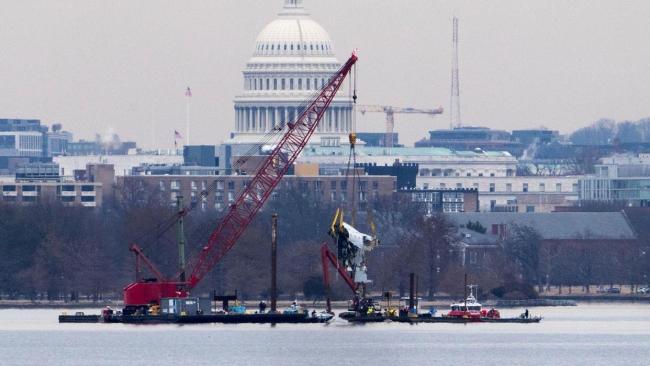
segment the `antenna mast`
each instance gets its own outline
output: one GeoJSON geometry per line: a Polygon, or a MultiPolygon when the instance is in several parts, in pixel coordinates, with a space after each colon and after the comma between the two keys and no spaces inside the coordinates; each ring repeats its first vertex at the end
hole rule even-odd
{"type": "Polygon", "coordinates": [[[451,84],[450,111],[450,129],[461,126],[460,105],[459,80],[459,67],[458,44],[458,18],[454,17],[452,23],[453,21],[452,47],[453,49],[452,59],[451,84]]]}

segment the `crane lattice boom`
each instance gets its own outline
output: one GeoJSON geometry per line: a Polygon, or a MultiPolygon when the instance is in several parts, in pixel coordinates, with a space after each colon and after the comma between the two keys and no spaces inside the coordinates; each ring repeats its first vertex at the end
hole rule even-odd
{"type": "MultiPolygon", "coordinates": [[[[177,286],[176,290],[177,296],[186,295],[187,291],[195,287],[233,246],[256,215],[307,143],[334,97],[357,60],[357,56],[354,53],[321,91],[319,95],[303,110],[295,121],[287,124],[288,128],[269,156],[268,155],[255,175],[228,210],[226,216],[222,219],[197,258],[190,266],[192,270],[188,281],[177,286]]],[[[168,294],[170,287],[170,282],[163,281],[154,283],[135,283],[126,287],[124,296],[126,305],[141,304],[145,300],[152,302],[166,296],[173,297],[168,294]],[[148,299],[152,297],[159,297],[156,299],[148,299]]]]}

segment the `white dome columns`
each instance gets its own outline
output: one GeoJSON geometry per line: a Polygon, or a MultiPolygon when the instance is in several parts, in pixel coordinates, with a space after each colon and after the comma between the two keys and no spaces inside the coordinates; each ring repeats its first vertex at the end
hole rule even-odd
{"type": "MultiPolygon", "coordinates": [[[[302,110],[296,104],[267,102],[269,103],[257,104],[240,103],[235,107],[236,115],[236,129],[237,133],[242,133],[265,134],[275,128],[280,127],[284,128],[287,122],[295,120],[302,110]]],[[[352,118],[352,109],[349,103],[332,103],[326,112],[325,116],[318,127],[317,132],[322,133],[327,133],[346,134],[351,130],[352,118]]]]}
{"type": "MultiPolygon", "coordinates": [[[[247,62],[243,72],[243,91],[236,96],[234,101],[235,113],[235,133],[230,141],[240,144],[255,144],[275,128],[285,128],[287,123],[296,119],[302,106],[313,99],[330,78],[341,66],[334,54],[331,40],[325,29],[309,17],[303,6],[303,0],[284,0],[284,5],[276,19],[271,22],[261,31],[256,40],[252,57],[247,62]]],[[[344,142],[352,128],[352,106],[350,98],[345,96],[344,90],[340,90],[326,112],[315,133],[313,143],[318,145],[324,138],[329,143],[337,139],[344,142]]]]}

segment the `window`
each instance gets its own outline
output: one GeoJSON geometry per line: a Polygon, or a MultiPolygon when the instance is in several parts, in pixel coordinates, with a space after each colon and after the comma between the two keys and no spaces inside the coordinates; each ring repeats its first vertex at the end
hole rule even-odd
{"type": "Polygon", "coordinates": [[[445,187],[446,189],[446,183],[440,183],[440,188],[444,189],[445,187]]]}
{"type": "Polygon", "coordinates": [[[95,197],[93,196],[82,196],[81,198],[81,202],[95,202],[95,197]]]}
{"type": "Polygon", "coordinates": [[[75,190],[75,186],[73,185],[63,185],[61,188],[62,191],[70,192],[74,192],[75,190]]]}
{"type": "Polygon", "coordinates": [[[331,202],[335,202],[336,200],[336,192],[331,192],[330,194],[330,198],[331,202]]]}
{"type": "Polygon", "coordinates": [[[284,90],[285,90],[286,86],[286,82],[284,78],[282,79],[281,80],[281,89],[284,90]]]}
{"type": "Polygon", "coordinates": [[[81,191],[84,192],[93,192],[95,190],[93,185],[82,185],[81,187],[81,191]]]}
{"type": "Polygon", "coordinates": [[[495,192],[495,183],[490,183],[489,186],[489,192],[495,192]]]}
{"type": "Polygon", "coordinates": [[[235,188],[235,182],[233,181],[229,181],[228,184],[228,189],[230,190],[234,190],[235,188]]]}
{"type": "Polygon", "coordinates": [[[22,187],[22,191],[25,192],[35,192],[36,190],[36,186],[34,185],[25,185],[22,187]]]}
{"type": "Polygon", "coordinates": [[[316,78],[314,78],[313,85],[314,85],[314,89],[318,89],[318,79],[316,78]]]}
{"type": "Polygon", "coordinates": [[[533,206],[526,206],[526,212],[530,213],[535,212],[535,207],[533,206]]]}
{"type": "Polygon", "coordinates": [[[197,182],[195,181],[191,181],[191,189],[192,191],[196,191],[198,189],[197,182]]]}
{"type": "Polygon", "coordinates": [[[379,183],[378,185],[378,181],[373,181],[372,184],[372,188],[374,189],[378,189],[379,183]]]}
{"type": "Polygon", "coordinates": [[[159,190],[161,191],[165,191],[165,182],[163,181],[159,181],[159,190]]]}
{"type": "Polygon", "coordinates": [[[277,79],[274,79],[273,82],[273,90],[277,90],[278,86],[277,79]]]}
{"type": "Polygon", "coordinates": [[[342,181],[341,180],[340,185],[341,190],[346,190],[347,188],[347,181],[342,181]]]}
{"type": "Polygon", "coordinates": [[[539,191],[541,192],[545,192],[545,183],[539,183],[539,191]]]}
{"type": "Polygon", "coordinates": [[[73,202],[75,201],[75,197],[73,196],[61,196],[60,198],[62,202],[73,202]]]}
{"type": "Polygon", "coordinates": [[[170,189],[173,190],[180,190],[180,181],[176,180],[170,182],[170,189]]]}
{"type": "Polygon", "coordinates": [[[307,78],[306,81],[306,89],[309,90],[311,89],[310,83],[311,79],[307,78]]]}
{"type": "Polygon", "coordinates": [[[524,192],[528,192],[528,183],[523,183],[522,191],[524,192]]]}
{"type": "Polygon", "coordinates": [[[302,79],[298,79],[298,90],[302,90],[302,79]]]}
{"type": "Polygon", "coordinates": [[[572,186],[572,192],[577,192],[578,190],[578,183],[573,183],[572,186]]]}
{"type": "Polygon", "coordinates": [[[471,172],[469,172],[467,173],[466,174],[467,177],[471,177],[471,172]]]}
{"type": "Polygon", "coordinates": [[[494,177],[496,175],[494,173],[490,173],[490,177],[494,177]]]}
{"type": "Polygon", "coordinates": [[[289,81],[290,86],[289,87],[290,90],[294,90],[294,80],[292,77],[289,81]]]}
{"type": "Polygon", "coordinates": [[[362,191],[360,191],[359,194],[359,202],[365,202],[367,198],[366,192],[362,191]]]}
{"type": "Polygon", "coordinates": [[[478,175],[479,177],[483,177],[483,173],[479,173],[478,175]]]}
{"type": "Polygon", "coordinates": [[[474,251],[473,251],[471,252],[470,253],[470,264],[476,264],[477,262],[478,253],[474,251]]]}
{"type": "Polygon", "coordinates": [[[462,189],[463,187],[462,188],[462,183],[457,183],[456,186],[457,189],[462,189]]]}
{"type": "Polygon", "coordinates": [[[340,200],[341,202],[345,202],[346,201],[347,193],[348,192],[342,191],[341,190],[340,196],[340,200]]]}
{"type": "Polygon", "coordinates": [[[235,192],[229,191],[227,195],[228,198],[228,202],[234,202],[234,193],[235,192]]]}
{"type": "Polygon", "coordinates": [[[512,184],[510,183],[506,183],[506,192],[512,192],[512,184]]]}
{"type": "Polygon", "coordinates": [[[556,183],[556,192],[561,192],[562,190],[562,184],[560,183],[556,183]]]}
{"type": "Polygon", "coordinates": [[[269,90],[270,88],[270,79],[267,78],[266,81],[266,90],[269,90]]]}

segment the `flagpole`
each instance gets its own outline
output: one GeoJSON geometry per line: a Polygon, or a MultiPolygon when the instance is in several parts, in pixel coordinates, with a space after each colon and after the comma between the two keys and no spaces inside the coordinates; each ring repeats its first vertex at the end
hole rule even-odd
{"type": "Polygon", "coordinates": [[[155,120],[154,107],[152,103],[151,108],[151,124],[152,132],[151,130],[152,140],[152,150],[155,150],[156,148],[156,124],[155,120]]]}
{"type": "Polygon", "coordinates": [[[186,146],[190,146],[190,120],[191,96],[192,96],[190,87],[187,87],[186,94],[186,142],[186,146]]]}

